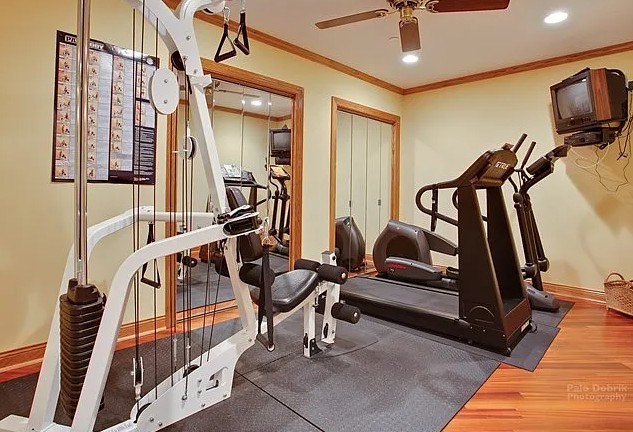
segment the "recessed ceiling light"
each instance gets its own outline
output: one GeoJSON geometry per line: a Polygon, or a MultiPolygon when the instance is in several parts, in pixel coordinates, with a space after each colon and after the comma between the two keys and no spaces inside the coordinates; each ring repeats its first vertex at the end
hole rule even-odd
{"type": "Polygon", "coordinates": [[[561,11],[557,11],[550,14],[544,18],[544,22],[548,24],[554,24],[559,23],[567,19],[568,17],[568,13],[561,11]]]}
{"type": "Polygon", "coordinates": [[[245,105],[246,103],[246,102],[243,98],[241,101],[242,105],[245,105]]]}
{"type": "Polygon", "coordinates": [[[418,62],[419,58],[416,54],[410,54],[412,53],[408,54],[405,54],[402,58],[402,62],[406,63],[407,64],[412,64],[418,62]]]}
{"type": "Polygon", "coordinates": [[[272,106],[272,102],[268,102],[268,106],[272,106]]]}
{"type": "Polygon", "coordinates": [[[260,106],[262,105],[262,101],[258,99],[255,99],[251,101],[251,105],[256,106],[260,106]]]}

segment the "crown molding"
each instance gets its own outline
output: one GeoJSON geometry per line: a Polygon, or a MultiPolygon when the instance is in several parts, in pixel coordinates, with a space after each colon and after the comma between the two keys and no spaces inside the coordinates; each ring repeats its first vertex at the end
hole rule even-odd
{"type": "MultiPolygon", "coordinates": [[[[249,38],[317,63],[400,95],[410,95],[452,86],[464,84],[544,68],[618,53],[633,50],[633,41],[602,47],[584,51],[535,61],[479,73],[426,84],[409,88],[403,88],[365,73],[346,65],[253,28],[249,28],[249,38]]],[[[223,18],[218,15],[210,15],[198,12],[196,17],[210,24],[221,27],[223,26],[223,18]]],[[[181,0],[163,0],[170,8],[175,9],[181,0]]],[[[236,31],[238,23],[231,20],[230,25],[231,31],[236,31]]]]}

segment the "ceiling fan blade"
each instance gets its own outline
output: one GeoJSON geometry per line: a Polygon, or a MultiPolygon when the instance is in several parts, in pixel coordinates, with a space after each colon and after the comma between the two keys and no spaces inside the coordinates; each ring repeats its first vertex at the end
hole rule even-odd
{"type": "Polygon", "coordinates": [[[433,12],[443,13],[446,12],[458,12],[475,11],[498,10],[506,9],[508,7],[510,0],[439,0],[436,2],[430,2],[428,9],[433,12]]]}
{"type": "Polygon", "coordinates": [[[318,22],[314,25],[320,29],[325,29],[367,20],[371,19],[378,18],[385,16],[390,12],[386,9],[376,9],[376,10],[359,13],[337,18],[318,22]]]}
{"type": "Polygon", "coordinates": [[[420,42],[420,38],[418,22],[416,18],[414,18],[406,21],[401,19],[400,23],[400,38],[402,50],[403,52],[416,51],[421,48],[420,42]]]}

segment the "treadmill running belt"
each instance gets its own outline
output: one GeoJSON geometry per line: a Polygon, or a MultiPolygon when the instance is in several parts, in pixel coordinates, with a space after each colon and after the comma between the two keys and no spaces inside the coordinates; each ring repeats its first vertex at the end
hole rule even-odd
{"type": "Polygon", "coordinates": [[[458,302],[458,296],[452,294],[417,288],[382,280],[377,278],[353,278],[348,280],[346,284],[341,286],[341,293],[342,297],[352,303],[356,300],[361,301],[376,301],[384,304],[388,304],[406,309],[419,308],[429,309],[447,315],[457,317],[459,305],[458,302]]]}

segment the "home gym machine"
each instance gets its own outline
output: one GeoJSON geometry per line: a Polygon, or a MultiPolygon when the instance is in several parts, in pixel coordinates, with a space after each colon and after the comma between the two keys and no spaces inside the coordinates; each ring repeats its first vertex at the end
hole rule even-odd
{"type": "Polygon", "coordinates": [[[512,178],[508,179],[514,190],[513,199],[518,219],[524,254],[525,264],[522,269],[525,278],[529,278],[530,282],[525,285],[532,309],[555,312],[560,308],[560,304],[554,296],[544,290],[541,273],[549,269],[549,261],[546,257],[534,214],[529,191],[532,187],[554,172],[554,165],[557,159],[567,155],[569,146],[564,144],[556,147],[538,159],[526,168],[527,163],[537,143],[532,141],[523,159],[521,166],[515,170],[517,177],[516,183],[512,178]]]}
{"type": "Polygon", "coordinates": [[[342,297],[347,303],[358,306],[363,313],[459,338],[494,349],[508,355],[513,347],[531,326],[531,310],[528,302],[501,187],[513,173],[517,162],[516,153],[524,141],[520,141],[513,147],[508,144],[499,149],[488,151],[475,160],[465,172],[454,180],[426,186],[420,189],[416,196],[416,203],[419,209],[432,217],[432,226],[436,224],[438,219],[458,227],[459,261],[459,277],[456,291],[388,281],[374,278],[375,282],[359,289],[342,289],[342,297]],[[459,204],[457,220],[438,212],[437,207],[438,190],[456,188],[459,204]],[[486,194],[487,216],[487,228],[484,224],[476,190],[484,190],[486,194]],[[433,195],[433,209],[428,209],[422,204],[421,196],[429,190],[433,195]]]}
{"type": "MultiPolygon", "coordinates": [[[[236,364],[241,355],[258,340],[271,352],[274,348],[274,326],[301,308],[304,314],[303,354],[309,358],[318,352],[315,317],[320,298],[325,298],[323,327],[320,331],[321,347],[334,343],[336,319],[357,322],[360,316],[357,309],[338,302],[340,286],[347,279],[347,270],[334,266],[334,254],[323,253],[322,263],[298,259],[296,269],[279,276],[272,274],[267,261],[268,239],[267,225],[250,206],[229,210],[204,89],[213,81],[204,72],[194,29],[194,15],[199,11],[216,14],[224,11],[225,31],[218,53],[226,40],[229,29],[229,12],[223,0],[182,0],[174,12],[161,0],[127,0],[155,28],[156,48],[159,35],[169,50],[174,68],[186,76],[180,81],[170,67],[157,68],[149,82],[152,106],[161,114],[174,113],[180,101],[179,81],[186,83],[188,119],[186,142],[193,137],[198,145],[211,203],[211,212],[158,212],[152,207],[138,207],[88,228],[87,223],[87,107],[90,0],[78,0],[78,14],[76,87],[75,242],[68,256],[29,418],[13,415],[0,420],[0,432],[91,432],[104,402],[103,395],[130,293],[134,292],[136,349],[130,381],[131,396],[135,399],[128,418],[105,430],[111,432],[158,431],[227,399],[231,396],[236,364]],[[171,346],[182,345],[182,356],[170,356],[172,361],[160,374],[155,363],[153,377],[146,377],[139,351],[139,330],[140,273],[146,264],[212,242],[222,242],[241,325],[239,331],[215,345],[202,342],[198,358],[194,355],[189,334],[170,326],[171,346]],[[132,225],[137,231],[142,223],[186,223],[191,230],[147,243],[126,257],[113,276],[107,299],[88,280],[88,265],[92,250],[103,238],[132,225]],[[237,239],[263,230],[263,266],[238,263],[237,239]],[[72,424],[68,427],[54,422],[58,400],[72,424]],[[150,382],[157,385],[151,389],[143,388],[150,382]],[[254,312],[253,301],[258,303],[258,314],[254,312]]],[[[246,33],[246,8],[243,0],[236,45],[248,53],[246,33]]],[[[159,281],[150,281],[144,289],[151,289],[154,296],[154,330],[161,317],[157,316],[156,292],[160,287],[159,281]]],[[[157,347],[155,329],[153,347],[156,359],[157,347]]],[[[183,326],[191,328],[192,322],[189,316],[183,326]]],[[[220,60],[227,55],[215,55],[220,60]]]]}

